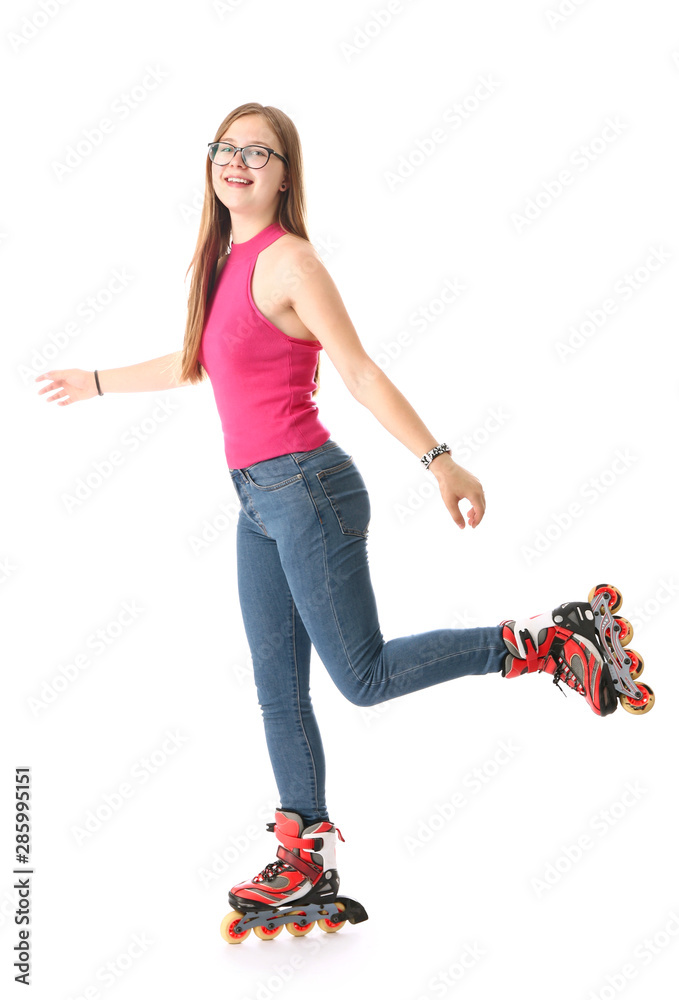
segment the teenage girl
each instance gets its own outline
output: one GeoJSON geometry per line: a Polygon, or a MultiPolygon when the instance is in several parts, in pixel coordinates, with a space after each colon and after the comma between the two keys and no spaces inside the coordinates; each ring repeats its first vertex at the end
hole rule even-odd
{"type": "Polygon", "coordinates": [[[552,612],[486,627],[436,630],[385,641],[381,633],[366,551],[371,501],[354,459],[332,438],[313,400],[319,386],[319,355],[325,349],[348,389],[436,478],[443,501],[459,528],[466,528],[458,501],[469,500],[468,523],[474,530],[485,516],[484,490],[476,477],[453,461],[447,444],[438,442],[403,395],[364,350],[333,281],[308,238],[300,138],[291,118],[275,107],[252,103],[239,106],[222,121],[207,149],[205,198],[195,253],[183,350],[129,367],[100,371],[50,371],[37,377],[51,382],[39,390],[61,406],[108,392],[155,391],[196,383],[209,376],[223,427],[227,466],[241,506],[237,527],[237,572],[239,597],[271,761],[281,801],[273,827],[281,844],[275,862],[231,889],[230,904],[241,911],[335,897],[339,886],[335,856],[337,830],[326,808],[324,752],[308,689],[312,644],[342,694],[356,705],[371,706],[463,675],[497,673],[507,677],[543,670],[582,695],[597,715],[609,715],[617,706],[616,692],[589,602],[564,604],[552,612]]]}

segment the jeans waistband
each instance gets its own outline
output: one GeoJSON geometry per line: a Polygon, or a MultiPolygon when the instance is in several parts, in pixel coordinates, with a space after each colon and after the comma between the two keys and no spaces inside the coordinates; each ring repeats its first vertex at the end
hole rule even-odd
{"type": "Polygon", "coordinates": [[[269,459],[258,462],[246,467],[236,469],[228,467],[230,474],[238,473],[242,473],[248,469],[253,468],[255,465],[260,468],[264,467],[270,462],[278,461],[284,457],[292,457],[299,465],[311,458],[319,454],[341,446],[333,439],[329,438],[323,445],[311,450],[287,453],[281,456],[276,456],[269,459]]]}

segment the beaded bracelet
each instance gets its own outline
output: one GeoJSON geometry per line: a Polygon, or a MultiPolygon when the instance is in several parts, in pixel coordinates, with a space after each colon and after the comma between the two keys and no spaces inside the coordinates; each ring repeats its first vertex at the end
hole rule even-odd
{"type": "Polygon", "coordinates": [[[450,452],[450,448],[447,444],[443,443],[438,445],[422,456],[420,460],[424,465],[425,469],[428,469],[433,459],[437,456],[445,452],[450,452]]]}

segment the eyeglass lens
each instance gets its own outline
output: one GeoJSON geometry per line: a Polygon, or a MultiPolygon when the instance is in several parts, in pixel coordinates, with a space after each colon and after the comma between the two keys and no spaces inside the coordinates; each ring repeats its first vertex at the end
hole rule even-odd
{"type": "MultiPolygon", "coordinates": [[[[265,148],[255,145],[245,146],[241,153],[244,164],[248,167],[253,168],[258,168],[264,166],[267,162],[269,158],[269,153],[265,148]]],[[[216,165],[227,165],[233,157],[235,152],[235,148],[232,144],[226,143],[215,143],[209,147],[209,151],[211,158],[216,165]]]]}

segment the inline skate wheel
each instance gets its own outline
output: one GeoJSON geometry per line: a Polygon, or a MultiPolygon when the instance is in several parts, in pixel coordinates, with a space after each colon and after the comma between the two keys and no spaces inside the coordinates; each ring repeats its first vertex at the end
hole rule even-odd
{"type": "Polygon", "coordinates": [[[614,629],[617,625],[617,632],[620,643],[624,648],[631,640],[633,636],[633,626],[629,620],[622,616],[614,616],[614,629]]]}
{"type": "MultiPolygon", "coordinates": [[[[310,932],[314,925],[315,921],[311,921],[303,925],[296,922],[285,923],[285,926],[289,933],[295,936],[304,936],[310,932]]],[[[296,911],[290,911],[296,915],[306,917],[306,914],[304,910],[300,910],[296,911]]]]}
{"type": "Polygon", "coordinates": [[[223,918],[220,929],[221,937],[230,944],[240,943],[245,940],[250,933],[250,929],[247,929],[238,934],[234,933],[233,929],[238,923],[243,918],[244,914],[238,911],[232,911],[223,918]]]}
{"type": "Polygon", "coordinates": [[[639,699],[632,699],[625,695],[620,695],[620,700],[624,709],[633,714],[644,714],[651,710],[655,701],[655,697],[653,692],[649,685],[641,683],[637,685],[643,696],[639,699]]]}
{"type": "Polygon", "coordinates": [[[635,651],[630,649],[631,650],[626,650],[626,655],[631,661],[629,666],[631,679],[634,680],[640,676],[644,668],[644,661],[642,656],[635,651]]]}
{"type": "Polygon", "coordinates": [[[608,584],[599,584],[592,588],[588,597],[588,602],[591,604],[596,594],[607,593],[611,602],[610,607],[611,614],[615,612],[622,606],[622,593],[615,587],[608,584]]]}
{"type": "Polygon", "coordinates": [[[255,935],[262,940],[272,940],[278,936],[283,930],[283,924],[277,924],[279,925],[272,928],[261,925],[255,926],[253,929],[255,935]]]}
{"type": "MultiPolygon", "coordinates": [[[[328,933],[333,933],[340,929],[346,921],[344,921],[337,923],[332,922],[327,919],[318,919],[318,926],[324,931],[328,933]]],[[[346,909],[345,904],[337,900],[335,904],[337,906],[338,910],[343,911],[346,909]]]]}

